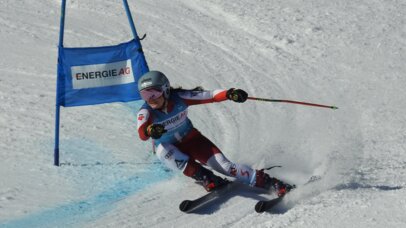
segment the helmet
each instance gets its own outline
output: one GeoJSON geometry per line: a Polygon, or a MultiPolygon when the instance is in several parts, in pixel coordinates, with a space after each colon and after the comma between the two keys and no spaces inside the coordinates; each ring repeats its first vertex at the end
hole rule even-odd
{"type": "Polygon", "coordinates": [[[169,98],[170,92],[170,83],[168,79],[162,72],[156,71],[150,71],[141,76],[141,77],[138,81],[138,90],[141,91],[145,89],[153,88],[157,89],[162,90],[165,98],[169,98]]]}

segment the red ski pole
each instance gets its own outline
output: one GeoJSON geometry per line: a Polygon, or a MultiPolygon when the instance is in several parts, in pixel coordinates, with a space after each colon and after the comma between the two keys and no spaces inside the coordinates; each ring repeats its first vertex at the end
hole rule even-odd
{"type": "Polygon", "coordinates": [[[272,99],[261,98],[253,97],[248,97],[248,99],[253,100],[269,102],[274,102],[289,103],[302,105],[313,106],[325,108],[336,109],[338,109],[338,107],[334,106],[330,106],[318,104],[310,103],[306,102],[302,102],[290,100],[272,99]]]}

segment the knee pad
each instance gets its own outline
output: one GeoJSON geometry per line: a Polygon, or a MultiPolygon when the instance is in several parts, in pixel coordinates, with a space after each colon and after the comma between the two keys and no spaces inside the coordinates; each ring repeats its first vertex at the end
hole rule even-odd
{"type": "Polygon", "coordinates": [[[169,168],[173,170],[178,170],[182,171],[184,170],[189,159],[189,156],[183,153],[177,148],[173,145],[172,144],[168,144],[162,143],[164,144],[159,144],[156,150],[156,154],[160,161],[161,161],[169,168]]]}

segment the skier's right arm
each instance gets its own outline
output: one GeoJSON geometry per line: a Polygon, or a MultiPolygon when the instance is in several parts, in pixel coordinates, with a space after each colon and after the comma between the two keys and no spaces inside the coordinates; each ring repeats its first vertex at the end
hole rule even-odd
{"type": "Polygon", "coordinates": [[[151,137],[154,139],[159,139],[163,134],[167,132],[165,128],[162,124],[154,124],[151,116],[149,110],[145,109],[142,109],[138,112],[137,117],[137,125],[139,136],[142,140],[146,141],[147,140],[151,137]]]}
{"type": "Polygon", "coordinates": [[[149,110],[143,108],[142,110],[141,108],[137,115],[137,127],[140,139],[145,141],[149,139],[150,137],[147,132],[147,129],[150,124],[152,124],[152,118],[150,114],[149,110]]]}

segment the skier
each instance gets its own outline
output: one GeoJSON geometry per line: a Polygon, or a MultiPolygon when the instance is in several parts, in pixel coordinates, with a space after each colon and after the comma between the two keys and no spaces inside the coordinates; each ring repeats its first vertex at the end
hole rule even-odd
{"type": "Polygon", "coordinates": [[[276,191],[279,196],[283,195],[292,188],[292,186],[268,175],[262,170],[255,170],[248,166],[234,163],[227,159],[217,146],[199,132],[192,124],[188,116],[188,106],[230,100],[241,103],[247,100],[248,94],[244,91],[240,89],[235,89],[206,91],[199,87],[192,90],[176,89],[172,88],[168,79],[164,74],[158,71],[150,71],[143,75],[138,82],[138,89],[142,98],[145,102],[140,109],[137,115],[137,127],[140,138],[145,141],[152,137],[157,157],[167,166],[172,169],[182,171],[184,175],[191,177],[203,185],[206,190],[209,191],[228,182],[227,180],[216,175],[211,171],[205,168],[202,164],[210,167],[214,170],[227,176],[235,177],[239,181],[248,185],[276,191]]]}

